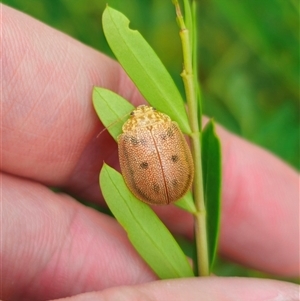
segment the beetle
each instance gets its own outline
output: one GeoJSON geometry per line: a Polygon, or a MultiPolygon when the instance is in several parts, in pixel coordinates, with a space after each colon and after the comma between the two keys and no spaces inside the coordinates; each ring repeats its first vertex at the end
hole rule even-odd
{"type": "Polygon", "coordinates": [[[177,123],[167,115],[158,111],[154,108],[146,105],[141,105],[131,112],[130,117],[124,124],[122,128],[123,133],[118,138],[118,147],[120,166],[126,184],[130,191],[140,200],[151,205],[166,205],[178,200],[184,196],[190,188],[192,184],[194,175],[194,165],[190,149],[177,123]]]}

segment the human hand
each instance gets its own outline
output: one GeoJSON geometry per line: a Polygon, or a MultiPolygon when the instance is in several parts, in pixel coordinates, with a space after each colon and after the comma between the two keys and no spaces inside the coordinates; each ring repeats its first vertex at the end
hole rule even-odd
{"type": "MultiPolygon", "coordinates": [[[[298,286],[274,280],[213,277],[159,281],[130,245],[125,233],[114,219],[82,205],[69,195],[54,193],[46,187],[51,186],[60,187],[72,195],[104,205],[98,186],[98,176],[103,160],[112,166],[118,166],[117,146],[106,131],[97,139],[101,126],[92,107],[91,95],[93,86],[100,86],[113,90],[136,105],[144,101],[117,63],[103,55],[19,12],[2,5],[2,89],[1,133],[2,141],[1,156],[2,160],[1,231],[1,271],[2,281],[0,296],[3,300],[46,300],[82,294],[67,300],[200,300],[277,300],[297,300],[298,286]]],[[[299,224],[298,174],[269,153],[238,138],[219,127],[218,132],[222,140],[223,154],[223,199],[220,251],[222,255],[248,266],[281,276],[299,276],[299,224]]],[[[193,221],[190,215],[173,206],[154,208],[173,233],[192,238],[193,221]]]]}

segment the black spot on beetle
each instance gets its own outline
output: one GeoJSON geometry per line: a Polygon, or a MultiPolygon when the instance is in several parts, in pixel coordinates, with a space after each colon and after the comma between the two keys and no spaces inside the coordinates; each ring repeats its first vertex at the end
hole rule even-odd
{"type": "Polygon", "coordinates": [[[160,138],[163,140],[168,140],[168,139],[173,137],[174,135],[174,133],[171,127],[169,127],[164,133],[160,135],[160,138]]]}
{"type": "Polygon", "coordinates": [[[160,137],[162,140],[166,140],[167,139],[167,135],[165,134],[161,134],[160,137]]]}
{"type": "Polygon", "coordinates": [[[176,163],[179,159],[177,155],[172,155],[171,158],[172,162],[176,163]]]}
{"type": "Polygon", "coordinates": [[[130,138],[130,143],[133,145],[137,145],[139,142],[140,141],[136,138],[132,136],[130,138]]]}
{"type": "Polygon", "coordinates": [[[159,193],[160,188],[159,184],[155,183],[154,182],[153,187],[154,192],[159,193]]]}
{"type": "Polygon", "coordinates": [[[144,169],[148,169],[148,163],[146,162],[142,162],[140,165],[141,168],[144,169]]]}
{"type": "Polygon", "coordinates": [[[170,138],[174,136],[174,132],[170,126],[167,130],[167,136],[170,138]]]}
{"type": "Polygon", "coordinates": [[[171,182],[174,187],[178,186],[178,181],[175,179],[173,179],[172,182],[171,182]]]}
{"type": "Polygon", "coordinates": [[[146,139],[141,138],[139,141],[139,142],[141,145],[146,146],[147,144],[147,143],[146,139]]]}

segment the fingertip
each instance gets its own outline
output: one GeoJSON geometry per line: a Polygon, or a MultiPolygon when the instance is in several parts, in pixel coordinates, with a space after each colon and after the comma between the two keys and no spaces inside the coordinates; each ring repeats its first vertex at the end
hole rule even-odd
{"type": "MultiPolygon", "coordinates": [[[[159,300],[170,301],[184,300],[193,301],[212,301],[227,300],[250,301],[275,301],[288,300],[295,301],[299,299],[299,288],[297,285],[278,281],[262,279],[236,278],[204,277],[200,278],[177,280],[166,280],[133,286],[125,286],[107,289],[101,292],[95,292],[87,293],[72,297],[66,300],[73,301],[88,301],[92,300],[107,301],[119,300],[126,301],[140,300],[151,301],[161,301],[159,300]]],[[[60,299],[56,301],[62,301],[67,299],[60,299]]]]}

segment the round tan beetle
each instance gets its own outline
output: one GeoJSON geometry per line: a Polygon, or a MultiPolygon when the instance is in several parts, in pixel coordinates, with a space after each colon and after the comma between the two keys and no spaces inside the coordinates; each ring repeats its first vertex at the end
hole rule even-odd
{"type": "Polygon", "coordinates": [[[194,172],[194,165],[189,147],[183,135],[176,122],[172,121],[169,116],[157,111],[152,107],[141,105],[132,111],[130,118],[122,127],[123,132],[118,138],[118,145],[120,165],[123,176],[126,184],[132,193],[139,199],[146,203],[153,205],[166,205],[178,200],[185,195],[190,188],[193,180],[194,172]]]}

